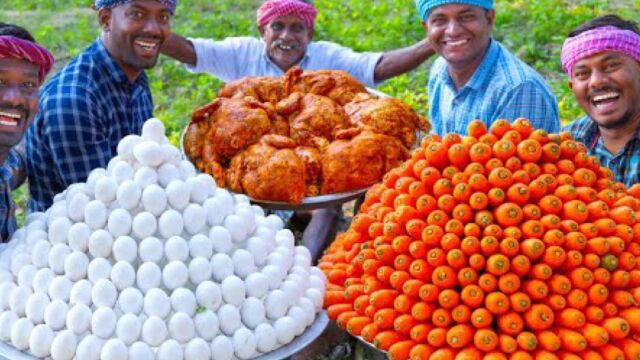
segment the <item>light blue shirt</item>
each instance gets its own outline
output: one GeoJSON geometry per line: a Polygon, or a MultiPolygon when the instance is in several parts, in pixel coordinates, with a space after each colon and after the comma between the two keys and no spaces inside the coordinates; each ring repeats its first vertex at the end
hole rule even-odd
{"type": "Polygon", "coordinates": [[[542,77],[534,70],[511,53],[497,41],[492,39],[485,57],[467,84],[457,90],[448,72],[448,65],[443,57],[437,59],[431,69],[428,85],[429,106],[430,119],[434,133],[441,135],[449,133],[467,134],[467,125],[474,119],[481,119],[488,127],[497,119],[506,119],[512,121],[522,116],[530,120],[534,128],[541,128],[556,134],[560,130],[559,114],[556,98],[542,77]]]}
{"type": "MultiPolygon", "coordinates": [[[[216,41],[209,39],[188,39],[193,43],[197,59],[196,66],[186,66],[190,71],[208,73],[226,82],[234,81],[246,76],[281,76],[285,73],[267,56],[265,44],[263,40],[251,37],[230,37],[220,41],[216,41]]],[[[375,86],[374,75],[375,68],[383,53],[374,53],[368,52],[360,53],[334,43],[322,41],[309,43],[305,54],[299,65],[306,70],[344,70],[361,82],[370,87],[375,86]]]]}

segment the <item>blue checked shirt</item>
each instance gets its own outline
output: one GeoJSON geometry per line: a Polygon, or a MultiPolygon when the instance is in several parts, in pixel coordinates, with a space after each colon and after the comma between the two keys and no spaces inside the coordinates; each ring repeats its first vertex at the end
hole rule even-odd
{"type": "Polygon", "coordinates": [[[25,178],[25,166],[24,155],[16,148],[11,148],[5,161],[0,167],[0,243],[4,242],[8,242],[13,234],[17,229],[17,225],[15,217],[15,205],[12,196],[12,191],[22,184],[25,178]]]}
{"type": "Polygon", "coordinates": [[[582,118],[572,122],[566,126],[563,130],[568,131],[573,135],[574,139],[583,143],[587,146],[589,154],[598,158],[603,166],[612,170],[615,175],[615,180],[623,183],[628,187],[640,182],[640,128],[632,139],[616,154],[612,154],[605,146],[597,125],[588,115],[582,118]]]}
{"type": "Polygon", "coordinates": [[[428,85],[429,111],[433,132],[439,135],[450,133],[467,134],[467,125],[471,120],[480,119],[489,127],[496,119],[507,119],[512,121],[520,117],[528,118],[535,128],[542,128],[549,132],[557,133],[560,128],[558,107],[556,99],[544,80],[537,72],[520,60],[497,41],[492,39],[485,57],[474,74],[464,87],[457,90],[449,74],[446,61],[441,57],[436,60],[431,69],[428,85]]]}
{"type": "Polygon", "coordinates": [[[25,141],[31,198],[29,204],[29,211],[45,211],[52,203],[53,197],[73,183],[84,182],[91,170],[100,167],[106,167],[110,159],[115,156],[118,141],[127,135],[140,133],[145,120],[152,116],[153,103],[146,75],[142,74],[134,83],[130,83],[125,74],[106,50],[99,38],[86,50],[68,64],[50,80],[42,90],[40,96],[40,110],[26,134],[25,141]]]}

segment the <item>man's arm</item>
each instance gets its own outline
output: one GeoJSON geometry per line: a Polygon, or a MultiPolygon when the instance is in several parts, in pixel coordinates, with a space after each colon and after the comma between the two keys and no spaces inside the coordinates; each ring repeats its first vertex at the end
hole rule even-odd
{"type": "Polygon", "coordinates": [[[549,93],[539,84],[531,81],[528,81],[521,84],[509,92],[502,104],[499,105],[494,118],[504,118],[513,121],[521,117],[527,118],[535,129],[543,129],[550,133],[556,133],[560,131],[560,127],[559,114],[557,102],[553,95],[549,93]]]}
{"type": "Polygon", "coordinates": [[[408,72],[413,70],[433,55],[435,52],[431,46],[428,39],[424,39],[411,46],[394,50],[384,53],[375,68],[374,76],[375,82],[380,82],[392,77],[408,72]]]}
{"type": "Polygon", "coordinates": [[[172,33],[164,42],[161,48],[161,52],[166,55],[191,66],[195,66],[197,62],[197,58],[195,49],[191,41],[179,35],[172,33]]]}

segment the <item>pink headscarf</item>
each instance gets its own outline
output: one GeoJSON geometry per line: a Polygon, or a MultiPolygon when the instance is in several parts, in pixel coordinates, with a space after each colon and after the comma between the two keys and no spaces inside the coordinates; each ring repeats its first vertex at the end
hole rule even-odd
{"type": "Polygon", "coordinates": [[[48,50],[41,46],[33,42],[9,35],[2,35],[0,38],[0,58],[14,58],[28,61],[39,67],[39,81],[42,82],[53,66],[54,58],[48,50]]]}
{"type": "Polygon", "coordinates": [[[257,11],[257,25],[262,26],[281,16],[292,15],[301,18],[306,24],[309,29],[313,28],[314,22],[317,15],[317,11],[313,5],[297,0],[266,0],[257,11]]]}
{"type": "Polygon", "coordinates": [[[566,39],[562,48],[561,57],[562,65],[565,72],[571,77],[571,72],[574,66],[578,61],[596,54],[609,51],[622,53],[640,61],[640,35],[630,30],[626,30],[613,26],[603,26],[582,33],[574,37],[566,39]]]}

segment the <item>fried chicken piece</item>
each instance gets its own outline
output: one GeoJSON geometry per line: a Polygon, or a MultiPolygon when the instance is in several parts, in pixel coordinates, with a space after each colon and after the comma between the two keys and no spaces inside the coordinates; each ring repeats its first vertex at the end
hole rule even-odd
{"type": "Polygon", "coordinates": [[[375,133],[369,129],[350,129],[338,134],[338,139],[333,142],[322,155],[322,171],[323,183],[321,189],[322,194],[336,193],[349,191],[364,188],[380,181],[385,173],[398,165],[409,157],[409,152],[398,139],[387,135],[375,133]]]}
{"type": "Polygon", "coordinates": [[[296,92],[280,102],[276,106],[276,110],[279,115],[288,117],[289,121],[291,138],[299,144],[321,148],[328,146],[329,142],[333,140],[336,132],[352,127],[343,108],[327,97],[313,94],[303,94],[296,92]]]}
{"type": "Polygon", "coordinates": [[[416,130],[420,130],[426,132],[430,131],[430,125],[426,119],[418,114],[408,105],[399,99],[390,97],[380,98],[367,94],[358,94],[349,104],[345,105],[345,110],[353,123],[361,127],[371,127],[377,132],[398,138],[408,148],[412,148],[416,141],[416,130]]]}
{"type": "Polygon", "coordinates": [[[284,98],[284,88],[282,78],[278,77],[264,76],[256,76],[254,77],[246,77],[226,84],[219,90],[219,97],[232,98],[243,98],[247,96],[251,96],[261,102],[271,102],[273,105],[284,98]]]}
{"type": "Polygon", "coordinates": [[[305,196],[315,196],[319,195],[321,182],[322,170],[321,153],[317,148],[304,146],[299,146],[295,148],[296,155],[305,163],[305,169],[306,187],[305,196]]]}
{"type": "Polygon", "coordinates": [[[225,170],[221,163],[222,159],[218,155],[210,142],[203,142],[210,130],[210,122],[206,121],[200,121],[198,122],[191,122],[188,126],[184,136],[183,143],[184,150],[186,155],[200,171],[207,173],[213,176],[218,186],[225,186],[225,170]]]}
{"type": "Polygon", "coordinates": [[[367,93],[365,86],[359,82],[345,71],[339,70],[305,70],[296,66],[287,71],[284,77],[284,90],[285,96],[289,95],[295,92],[309,93],[326,96],[333,100],[339,104],[344,105],[351,101],[358,93],[367,93]]]}
{"type": "Polygon", "coordinates": [[[296,154],[294,150],[296,146],[295,142],[289,138],[283,136],[270,134],[263,136],[257,144],[252,145],[247,149],[234,157],[227,172],[227,184],[233,192],[243,192],[255,199],[282,201],[290,203],[295,205],[301,203],[304,197],[305,189],[305,164],[296,154]]]}
{"type": "Polygon", "coordinates": [[[261,136],[272,130],[272,121],[276,118],[273,106],[267,103],[263,104],[251,97],[243,98],[218,98],[209,104],[197,110],[192,117],[192,123],[208,122],[207,131],[200,139],[205,143],[212,145],[210,147],[218,158],[230,158],[248,146],[258,141],[261,136]]]}

